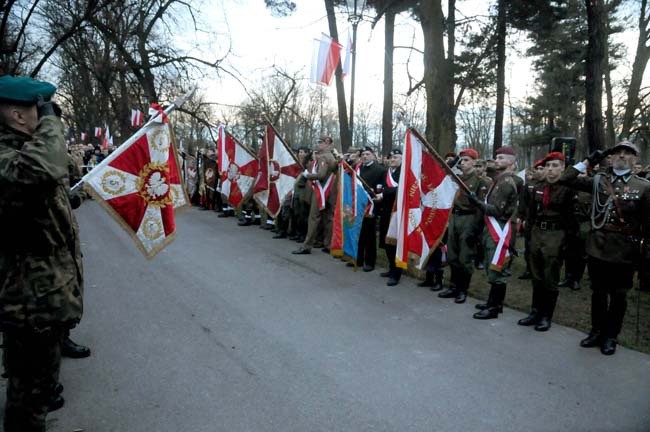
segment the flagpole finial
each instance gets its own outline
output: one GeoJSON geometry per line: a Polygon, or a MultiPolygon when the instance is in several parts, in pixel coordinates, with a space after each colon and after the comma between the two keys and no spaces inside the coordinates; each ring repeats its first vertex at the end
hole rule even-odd
{"type": "Polygon", "coordinates": [[[411,128],[411,123],[405,111],[401,110],[398,110],[396,114],[396,118],[397,122],[399,122],[404,123],[404,124],[407,128],[411,128]]]}
{"type": "Polygon", "coordinates": [[[194,85],[188,92],[181,96],[175,99],[173,103],[175,107],[180,107],[191,98],[196,91],[198,86],[194,85]]]}

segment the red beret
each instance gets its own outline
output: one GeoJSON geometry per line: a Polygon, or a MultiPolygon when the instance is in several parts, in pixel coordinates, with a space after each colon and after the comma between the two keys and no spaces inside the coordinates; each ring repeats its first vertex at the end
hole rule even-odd
{"type": "Polygon", "coordinates": [[[495,155],[502,154],[516,156],[516,152],[514,148],[512,147],[501,147],[496,151],[495,155]]]}
{"type": "Polygon", "coordinates": [[[460,157],[466,156],[470,157],[475,160],[479,158],[479,155],[477,151],[473,149],[469,148],[470,149],[465,149],[461,151],[459,155],[462,156],[460,157]]]}
{"type": "Polygon", "coordinates": [[[546,160],[544,159],[539,159],[541,160],[537,160],[534,164],[534,168],[537,168],[541,166],[544,166],[546,160]]]}
{"type": "Polygon", "coordinates": [[[565,157],[563,153],[559,152],[550,152],[544,159],[544,163],[551,160],[558,160],[565,161],[565,157]]]}

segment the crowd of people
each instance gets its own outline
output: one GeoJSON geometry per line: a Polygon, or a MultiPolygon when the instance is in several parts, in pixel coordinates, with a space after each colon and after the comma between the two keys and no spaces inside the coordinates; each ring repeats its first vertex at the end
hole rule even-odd
{"type": "MultiPolygon", "coordinates": [[[[458,304],[465,303],[474,271],[485,271],[490,287],[487,301],[476,305],[475,319],[497,319],[502,312],[517,237],[523,237],[526,271],[518,278],[532,282],[531,312],[517,323],[541,332],[550,330],[561,286],[578,290],[587,268],[592,290],[591,307],[592,330],[579,344],[584,347],[598,347],[605,356],[615,353],[627,305],[627,292],[633,287],[633,276],[638,269],[642,289],[648,289],[640,263],[650,256],[645,238],[650,231],[650,185],[639,168],[639,151],[633,143],[624,140],[608,150],[594,152],[584,161],[567,167],[565,152],[553,151],[541,158],[522,176],[517,167],[517,151],[511,147],[498,148],[494,159],[483,159],[475,149],[467,149],[445,155],[446,162],[466,187],[456,195],[444,239],[427,259],[425,279],[418,284],[438,292],[438,297],[452,300],[458,304]],[[444,270],[449,272],[448,285],[444,284],[444,270]],[[565,278],[559,278],[564,267],[565,278]]],[[[330,136],[318,140],[314,153],[303,147],[298,150],[298,158],[306,170],[297,178],[293,193],[288,195],[277,218],[268,218],[252,199],[246,200],[239,215],[239,226],[256,225],[275,232],[274,238],[293,240],[300,244],[292,254],[309,255],[315,248],[329,254],[337,188],[323,188],[337,173],[338,162],[342,159],[358,173],[374,202],[374,212],[364,217],[360,233],[356,261],[346,263],[369,273],[375,269],[378,247],[385,251],[390,268],[380,274],[389,286],[398,285],[403,270],[395,265],[396,246],[387,233],[399,184],[402,156],[400,148],[393,149],[384,163],[380,163],[373,148],[351,149],[341,156],[335,151],[330,136]]],[[[197,190],[194,201],[203,208],[219,211],[219,217],[235,216],[234,210],[222,201],[218,193],[210,195],[197,190]]]]}
{"type": "MultiPolygon", "coordinates": [[[[476,305],[475,319],[497,319],[502,312],[507,287],[509,252],[513,252],[518,226],[525,240],[525,257],[532,288],[531,311],[517,323],[541,331],[549,331],[561,284],[577,289],[586,265],[591,281],[591,332],[579,343],[584,348],[598,347],[605,356],[614,354],[627,306],[627,292],[632,288],[634,274],[650,256],[650,183],[633,171],[640,153],[633,143],[624,141],[605,151],[595,151],[585,160],[567,167],[565,153],[551,152],[535,163],[526,183],[516,173],[516,150],[511,147],[499,147],[493,160],[483,160],[473,148],[445,156],[463,186],[454,201],[445,237],[428,259],[426,278],[420,284],[459,304],[465,303],[475,269],[485,270],[491,287],[487,301],[476,305]],[[443,270],[449,269],[449,284],[444,288],[443,270]],[[560,283],[560,271],[564,265],[567,278],[560,283]]],[[[0,78],[0,281],[0,329],[3,335],[3,364],[8,385],[3,424],[6,432],[44,432],[46,413],[63,405],[59,375],[61,355],[78,358],[90,356],[90,350],[71,341],[68,332],[80,322],[83,306],[83,269],[77,223],[72,211],[84,198],[69,188],[87,166],[101,158],[101,149],[81,145],[66,147],[59,108],[50,100],[56,89],[52,84],[25,77],[4,76],[0,78]]],[[[309,255],[316,248],[329,254],[337,187],[330,187],[336,179],[339,160],[343,160],[358,173],[374,202],[374,211],[363,218],[358,244],[358,253],[348,265],[370,272],[375,270],[378,244],[385,252],[390,267],[380,275],[390,287],[400,283],[402,269],[395,265],[396,246],[388,234],[391,214],[399,188],[402,152],[396,147],[382,165],[372,148],[351,149],[342,156],[334,151],[332,137],[319,138],[315,151],[301,147],[296,153],[305,170],[297,179],[292,194],[287,195],[278,218],[270,219],[249,199],[239,213],[239,226],[257,224],[299,244],[292,254],[309,255]]],[[[222,200],[217,187],[197,189],[194,199],[201,208],[219,210],[221,217],[235,216],[235,210],[222,200]]],[[[214,153],[205,155],[214,162],[214,153]]]]}

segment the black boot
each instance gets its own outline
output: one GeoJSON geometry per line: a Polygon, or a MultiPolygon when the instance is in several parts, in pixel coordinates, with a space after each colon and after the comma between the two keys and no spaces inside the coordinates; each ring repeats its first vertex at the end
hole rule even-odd
{"type": "Polygon", "coordinates": [[[546,291],[543,296],[544,304],[543,302],[542,316],[539,322],[534,329],[537,331],[548,331],[551,326],[551,321],[553,316],[557,301],[558,295],[558,291],[546,291]]]}
{"type": "Polygon", "coordinates": [[[588,336],[584,339],[580,341],[580,346],[585,348],[589,348],[598,346],[601,344],[602,338],[600,331],[592,329],[588,336]]]}
{"type": "Polygon", "coordinates": [[[473,315],[473,318],[482,320],[498,318],[498,314],[502,311],[502,307],[503,299],[505,296],[505,284],[492,284],[491,287],[487,302],[486,307],[481,310],[473,315]]]}
{"type": "Polygon", "coordinates": [[[72,341],[69,337],[65,337],[61,343],[61,356],[71,358],[84,358],[90,356],[91,352],[89,348],[85,346],[79,345],[72,341]]]}
{"type": "Polygon", "coordinates": [[[463,273],[459,275],[457,281],[461,284],[456,286],[456,293],[454,302],[457,304],[461,304],[465,302],[467,298],[467,293],[468,289],[471,279],[472,275],[470,274],[463,273]]]}
{"type": "Polygon", "coordinates": [[[528,326],[535,325],[539,322],[540,318],[540,297],[541,291],[540,287],[536,287],[534,282],[532,293],[532,305],[530,314],[526,317],[519,320],[517,325],[528,326]]]}
{"type": "Polygon", "coordinates": [[[421,282],[416,285],[419,287],[434,287],[433,272],[427,270],[425,274],[425,279],[421,282]]]}
{"type": "Polygon", "coordinates": [[[435,271],[435,280],[433,285],[430,290],[436,292],[434,291],[439,291],[443,289],[443,281],[444,271],[441,269],[435,271]]]}
{"type": "Polygon", "coordinates": [[[438,298],[454,298],[456,295],[457,289],[460,284],[459,279],[461,276],[457,270],[452,267],[451,266],[450,286],[438,294],[438,298]]]}

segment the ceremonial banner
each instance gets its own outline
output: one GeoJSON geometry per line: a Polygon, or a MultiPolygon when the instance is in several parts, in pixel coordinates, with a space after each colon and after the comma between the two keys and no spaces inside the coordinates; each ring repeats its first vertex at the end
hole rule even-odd
{"type": "Polygon", "coordinates": [[[179,166],[172,135],[169,123],[149,123],[125,144],[84,177],[85,187],[131,236],[147,258],[151,258],[173,240],[175,232],[174,210],[188,205],[189,200],[180,178],[179,166]]]}
{"type": "Polygon", "coordinates": [[[241,144],[231,135],[226,131],[223,125],[219,127],[217,144],[218,164],[221,180],[221,193],[224,198],[233,208],[238,208],[249,193],[252,193],[252,188],[258,173],[258,162],[256,156],[251,153],[248,149],[241,144]]]}
{"type": "Polygon", "coordinates": [[[373,203],[359,178],[354,170],[348,169],[344,163],[339,163],[338,185],[339,189],[334,214],[330,252],[333,257],[341,257],[345,260],[351,262],[356,266],[359,239],[363,217],[372,211],[373,203]]]}
{"type": "Polygon", "coordinates": [[[260,151],[259,166],[259,173],[254,188],[254,198],[267,212],[273,218],[277,217],[282,203],[287,195],[293,191],[296,179],[303,169],[290,149],[282,139],[279,134],[271,124],[266,124],[263,145],[260,151]]]}
{"type": "Polygon", "coordinates": [[[137,109],[132,109],[131,118],[131,126],[134,127],[138,127],[142,126],[144,119],[144,113],[137,109]]]}
{"type": "Polygon", "coordinates": [[[423,268],[429,256],[438,245],[442,238],[446,229],[456,193],[459,185],[446,170],[445,162],[436,154],[429,151],[423,142],[423,138],[413,129],[407,130],[397,198],[395,223],[397,230],[397,244],[396,265],[401,268],[406,268],[409,254],[418,258],[418,268],[423,268]]]}
{"type": "Polygon", "coordinates": [[[337,41],[322,33],[320,40],[316,39],[314,41],[310,78],[311,82],[324,85],[329,86],[332,78],[340,60],[342,46],[337,41]]]}

